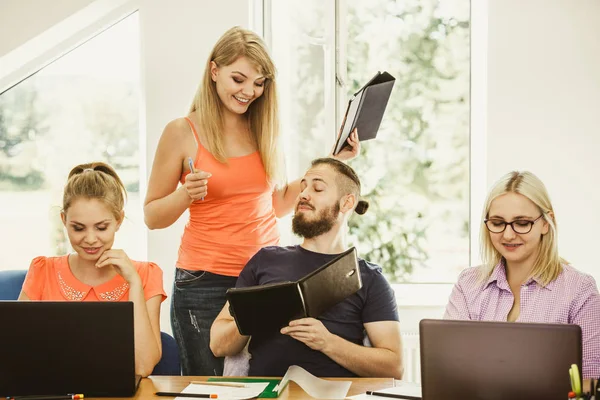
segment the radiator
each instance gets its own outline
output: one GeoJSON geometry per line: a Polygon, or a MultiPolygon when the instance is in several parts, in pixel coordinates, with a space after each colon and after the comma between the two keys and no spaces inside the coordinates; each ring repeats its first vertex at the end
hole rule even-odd
{"type": "Polygon", "coordinates": [[[402,381],[412,383],[421,383],[420,350],[419,336],[418,332],[413,332],[407,331],[401,333],[402,341],[403,354],[404,372],[402,381]]]}

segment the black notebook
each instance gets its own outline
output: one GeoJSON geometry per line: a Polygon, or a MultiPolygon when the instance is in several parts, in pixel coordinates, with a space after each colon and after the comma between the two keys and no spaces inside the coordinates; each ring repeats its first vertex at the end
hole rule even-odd
{"type": "Polygon", "coordinates": [[[337,154],[346,146],[348,146],[347,139],[351,132],[356,128],[358,129],[359,140],[362,141],[375,138],[382,120],[395,80],[393,76],[384,71],[383,73],[379,72],[350,99],[348,105],[341,129],[341,134],[338,139],[333,154],[337,154]]]}
{"type": "Polygon", "coordinates": [[[227,290],[226,295],[229,302],[229,310],[236,322],[240,335],[250,335],[272,333],[278,332],[282,327],[287,326],[291,320],[308,317],[316,318],[330,308],[356,292],[362,287],[359,267],[355,248],[352,247],[316,270],[297,281],[289,281],[264,285],[241,288],[234,288],[227,290]]]}

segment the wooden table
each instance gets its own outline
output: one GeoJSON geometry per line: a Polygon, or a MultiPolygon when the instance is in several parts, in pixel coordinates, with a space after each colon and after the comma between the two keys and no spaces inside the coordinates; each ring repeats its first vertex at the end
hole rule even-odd
{"type": "MultiPolygon", "coordinates": [[[[159,397],[153,395],[156,391],[172,392],[181,392],[192,380],[206,380],[210,377],[170,376],[152,376],[142,380],[134,398],[121,398],[124,399],[145,399],[166,400],[173,399],[168,397],[159,397]]],[[[333,380],[352,380],[352,385],[347,395],[350,396],[366,392],[368,390],[377,390],[392,387],[394,386],[394,378],[327,378],[333,380]]],[[[290,382],[281,394],[278,399],[285,400],[312,399],[309,395],[294,382],[290,382]]],[[[98,400],[106,400],[106,398],[95,398],[98,400]]],[[[86,397],[85,400],[90,400],[95,399],[86,397]]]]}

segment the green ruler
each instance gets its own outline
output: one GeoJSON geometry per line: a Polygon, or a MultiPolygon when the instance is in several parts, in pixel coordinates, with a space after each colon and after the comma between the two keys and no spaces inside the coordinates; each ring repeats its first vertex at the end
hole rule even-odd
{"type": "Polygon", "coordinates": [[[278,393],[274,389],[277,384],[282,380],[280,379],[276,379],[254,378],[231,378],[225,377],[223,378],[207,378],[209,382],[213,381],[218,382],[218,381],[227,382],[253,383],[263,383],[268,382],[268,385],[262,393],[257,397],[262,398],[278,398],[278,393]]]}

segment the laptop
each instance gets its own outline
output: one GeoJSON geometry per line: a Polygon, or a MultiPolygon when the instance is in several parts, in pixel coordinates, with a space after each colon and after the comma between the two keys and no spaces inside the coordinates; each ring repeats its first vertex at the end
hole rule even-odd
{"type": "Polygon", "coordinates": [[[565,399],[571,389],[569,375],[569,369],[572,364],[577,364],[581,372],[582,356],[581,328],[576,325],[529,323],[436,320],[421,320],[420,327],[421,375],[423,400],[483,400],[514,399],[540,400],[565,399]]]}
{"type": "Polygon", "coordinates": [[[58,302],[36,301],[0,301],[0,319],[2,326],[0,330],[0,396],[41,395],[64,395],[72,393],[81,393],[88,397],[127,397],[135,395],[141,377],[135,375],[133,302],[58,302]]]}

